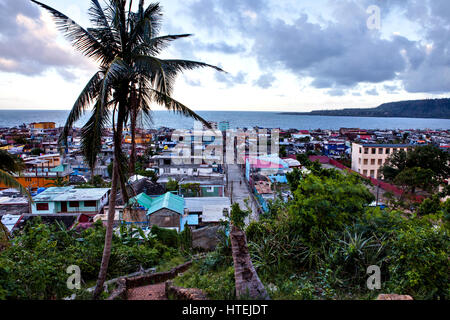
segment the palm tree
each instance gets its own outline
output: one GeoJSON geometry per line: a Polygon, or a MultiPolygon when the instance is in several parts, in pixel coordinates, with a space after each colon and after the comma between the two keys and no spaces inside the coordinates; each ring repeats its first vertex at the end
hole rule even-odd
{"type": "Polygon", "coordinates": [[[30,194],[26,188],[21,184],[17,180],[13,175],[16,172],[20,172],[23,168],[23,163],[19,158],[14,156],[10,154],[4,150],[0,150],[0,182],[8,187],[14,188],[18,190],[29,199],[30,202],[32,202],[32,198],[30,194]]]}
{"type": "Polygon", "coordinates": [[[62,13],[38,1],[31,0],[51,13],[59,29],[77,50],[99,62],[99,69],[88,82],[76,101],[69,115],[60,138],[60,143],[65,144],[73,124],[86,112],[87,108],[93,105],[92,115],[82,129],[82,149],[90,164],[94,164],[101,147],[101,138],[108,121],[111,120],[113,126],[114,156],[110,200],[104,250],[96,288],[93,295],[95,300],[102,293],[110,256],[117,189],[121,190],[124,202],[128,201],[126,186],[126,158],[122,151],[122,131],[134,109],[145,115],[150,116],[150,104],[155,103],[165,106],[169,110],[191,117],[206,124],[207,122],[186,106],[171,97],[175,78],[181,71],[202,67],[210,67],[222,72],[220,68],[200,62],[184,60],[161,59],[156,56],[172,41],[190,36],[189,34],[159,36],[162,15],[159,3],[153,3],[144,8],[144,0],[140,0],[137,12],[131,10],[133,1],[119,0],[108,0],[103,8],[97,0],[91,0],[91,7],[89,13],[93,27],[85,29],[62,13]],[[134,95],[142,98],[132,101],[134,95]]]}
{"type": "Polygon", "coordinates": [[[61,177],[57,177],[57,178],[53,180],[53,182],[46,183],[44,187],[65,187],[69,185],[70,183],[70,181],[65,179],[61,177]]]}

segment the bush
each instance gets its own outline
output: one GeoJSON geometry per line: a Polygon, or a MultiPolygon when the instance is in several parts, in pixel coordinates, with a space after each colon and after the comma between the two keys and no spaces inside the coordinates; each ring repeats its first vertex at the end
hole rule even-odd
{"type": "Polygon", "coordinates": [[[390,289],[397,293],[409,294],[416,299],[450,299],[450,279],[449,275],[450,265],[449,260],[450,238],[447,231],[442,226],[434,225],[427,221],[423,220],[414,220],[404,226],[398,234],[397,237],[390,242],[389,266],[390,278],[388,285],[390,289]]]}
{"type": "Polygon", "coordinates": [[[175,230],[168,229],[159,227],[155,225],[153,225],[151,231],[151,233],[155,235],[157,240],[161,242],[163,244],[169,247],[175,248],[179,246],[179,236],[177,231],[175,230]]]}
{"type": "MultiPolygon", "coordinates": [[[[75,293],[67,288],[66,281],[69,276],[66,272],[67,267],[71,265],[77,265],[81,268],[82,283],[91,283],[96,280],[101,263],[105,236],[105,229],[101,222],[96,223],[93,228],[81,231],[68,230],[61,225],[46,225],[41,223],[40,219],[32,219],[36,221],[27,223],[23,231],[14,238],[10,247],[0,253],[0,298],[9,299],[59,299],[75,293]]],[[[135,242],[125,241],[114,234],[111,254],[107,277],[108,279],[138,271],[141,267],[146,268],[152,267],[164,261],[171,259],[179,254],[175,248],[170,248],[158,241],[146,242],[135,242]]]]}

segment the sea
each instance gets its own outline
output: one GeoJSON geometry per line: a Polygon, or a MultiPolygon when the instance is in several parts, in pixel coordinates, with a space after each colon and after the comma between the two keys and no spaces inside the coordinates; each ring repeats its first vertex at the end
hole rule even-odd
{"type": "MultiPolygon", "coordinates": [[[[230,111],[198,111],[197,113],[206,120],[215,122],[228,121],[231,128],[251,128],[255,127],[266,128],[295,129],[302,129],[306,130],[323,129],[356,128],[387,130],[430,129],[434,130],[441,129],[446,130],[450,129],[450,119],[392,118],[355,117],[318,116],[285,114],[276,112],[230,111]]],[[[54,122],[59,126],[63,126],[70,111],[66,110],[0,110],[0,128],[13,127],[34,122],[49,121],[54,122]]],[[[141,127],[148,128],[157,128],[164,127],[176,129],[189,129],[194,127],[194,120],[172,112],[161,110],[152,111],[151,119],[142,119],[141,127]]],[[[77,127],[82,127],[89,117],[91,112],[87,111],[75,125],[77,127]]]]}

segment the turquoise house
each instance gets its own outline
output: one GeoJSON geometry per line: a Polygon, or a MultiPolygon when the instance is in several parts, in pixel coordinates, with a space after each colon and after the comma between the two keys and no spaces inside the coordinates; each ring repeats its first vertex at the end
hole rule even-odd
{"type": "Polygon", "coordinates": [[[73,186],[67,187],[50,187],[32,198],[34,202],[31,206],[31,210],[33,214],[47,214],[70,213],[77,214],[81,213],[86,214],[96,214],[100,213],[104,206],[108,203],[110,190],[109,188],[99,188],[77,189],[73,186]]]}
{"type": "Polygon", "coordinates": [[[138,195],[130,200],[131,203],[135,203],[138,206],[146,209],[149,225],[156,225],[160,227],[174,229],[180,232],[184,230],[185,225],[194,227],[198,225],[198,214],[189,214],[185,212],[185,199],[182,197],[168,191],[166,194],[160,196],[154,197],[149,196],[144,193],[138,195]]]}

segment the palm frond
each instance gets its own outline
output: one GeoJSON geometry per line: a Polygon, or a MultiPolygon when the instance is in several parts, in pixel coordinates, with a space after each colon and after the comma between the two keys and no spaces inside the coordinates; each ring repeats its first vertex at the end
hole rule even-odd
{"type": "Polygon", "coordinates": [[[20,171],[24,168],[23,160],[15,155],[10,154],[8,151],[4,150],[0,150],[0,169],[9,173],[12,173],[20,171]]]}
{"type": "Polygon", "coordinates": [[[177,72],[181,72],[187,70],[191,70],[199,68],[209,67],[221,72],[226,72],[222,69],[216,66],[200,62],[187,60],[167,59],[163,60],[162,61],[163,65],[166,65],[173,69],[177,72]]]}
{"type": "Polygon", "coordinates": [[[109,120],[109,111],[107,106],[102,106],[98,100],[94,107],[93,113],[91,117],[82,129],[81,134],[82,137],[81,142],[81,150],[84,158],[86,162],[89,166],[92,171],[95,167],[97,157],[102,147],[102,142],[101,140],[105,129],[109,120]]]}
{"type": "Polygon", "coordinates": [[[30,0],[49,12],[52,16],[56,24],[58,30],[62,32],[65,37],[71,42],[74,47],[85,55],[99,61],[104,64],[110,61],[114,58],[114,48],[110,47],[106,47],[96,39],[93,35],[67,16],[55,9],[35,0],[30,0]]]}
{"type": "Polygon", "coordinates": [[[154,101],[159,104],[165,106],[169,110],[182,115],[193,118],[193,119],[201,122],[211,130],[211,125],[204,119],[188,107],[169,96],[163,93],[153,89],[151,91],[153,97],[152,101],[154,101]]]}
{"type": "Polygon", "coordinates": [[[104,43],[106,47],[111,48],[118,52],[120,49],[120,38],[115,31],[110,25],[107,17],[102,7],[97,0],[91,0],[92,4],[89,10],[90,21],[97,27],[95,28],[87,28],[88,32],[90,33],[102,43],[104,43]]]}
{"type": "Polygon", "coordinates": [[[102,86],[100,94],[100,100],[103,105],[107,105],[108,101],[106,99],[109,92],[113,88],[114,84],[116,84],[122,80],[126,79],[129,75],[129,69],[125,62],[120,58],[116,57],[108,67],[104,71],[104,77],[102,81],[102,86]]]}
{"type": "Polygon", "coordinates": [[[30,202],[34,202],[30,194],[26,188],[16,180],[16,178],[9,173],[5,171],[0,169],[0,182],[8,187],[17,189],[18,190],[30,200],[30,202]]]}
{"type": "Polygon", "coordinates": [[[140,54],[145,55],[157,55],[170,44],[170,42],[175,40],[192,36],[192,34],[182,34],[178,35],[167,35],[153,38],[149,39],[145,42],[140,42],[135,45],[132,50],[133,54],[136,55],[140,54]]]}
{"type": "Polygon", "coordinates": [[[67,142],[67,138],[70,130],[73,126],[75,122],[79,120],[86,110],[91,104],[98,96],[100,91],[100,86],[102,78],[102,72],[99,71],[90,79],[84,88],[75,102],[69,115],[67,119],[62,133],[59,138],[59,144],[61,145],[67,142]]]}
{"type": "Polygon", "coordinates": [[[130,43],[147,42],[158,35],[161,27],[162,14],[162,10],[159,3],[151,3],[143,12],[141,11],[142,7],[140,9],[136,14],[132,14],[131,17],[132,22],[131,26],[130,35],[130,43]]]}

